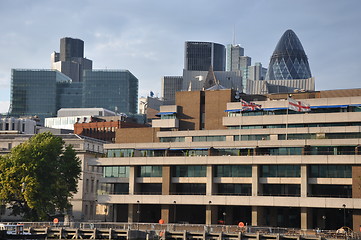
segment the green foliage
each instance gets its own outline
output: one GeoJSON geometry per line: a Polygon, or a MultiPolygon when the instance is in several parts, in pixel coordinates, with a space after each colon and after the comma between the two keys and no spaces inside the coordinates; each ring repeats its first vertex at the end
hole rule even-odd
{"type": "Polygon", "coordinates": [[[74,150],[71,146],[66,146],[63,140],[59,137],[55,136],[48,132],[35,135],[26,142],[12,149],[11,153],[0,157],[0,200],[4,203],[10,204],[12,209],[12,214],[17,215],[22,214],[26,220],[33,221],[40,221],[49,220],[51,215],[58,213],[62,213],[70,207],[69,199],[77,192],[77,185],[81,172],[81,162],[74,150]]]}

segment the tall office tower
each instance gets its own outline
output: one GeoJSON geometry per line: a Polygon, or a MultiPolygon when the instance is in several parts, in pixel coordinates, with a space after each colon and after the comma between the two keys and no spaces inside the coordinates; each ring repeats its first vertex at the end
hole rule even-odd
{"type": "Polygon", "coordinates": [[[73,82],[82,82],[83,70],[92,70],[92,61],[88,59],[84,58],[84,42],[79,39],[75,39],[66,37],[60,40],[60,53],[54,52],[51,55],[51,68],[59,71],[63,73],[71,78],[73,82]]]}
{"type": "Polygon", "coordinates": [[[254,66],[249,66],[248,69],[248,79],[251,80],[264,80],[267,70],[266,68],[263,68],[261,63],[260,62],[256,62],[254,66]]]}
{"type": "Polygon", "coordinates": [[[277,45],[275,49],[271,58],[266,77],[266,80],[305,79],[307,79],[312,77],[307,57],[300,41],[295,33],[291,30],[287,30],[282,36],[277,45]]]}
{"type": "Polygon", "coordinates": [[[48,117],[56,116],[57,109],[59,104],[56,97],[57,93],[57,88],[59,84],[67,83],[71,82],[71,79],[65,75],[57,71],[51,70],[23,69],[12,69],[11,96],[11,101],[12,109],[11,116],[37,116],[41,119],[48,117]]]}
{"type": "Polygon", "coordinates": [[[84,56],[84,41],[83,41],[79,39],[75,39],[67,37],[60,39],[60,61],[71,61],[73,57],[74,58],[83,58],[84,56]]]}
{"type": "Polygon", "coordinates": [[[241,56],[239,62],[239,68],[241,72],[242,82],[242,87],[243,85],[242,91],[245,92],[246,92],[247,86],[247,80],[249,76],[248,67],[251,66],[251,57],[247,56],[241,56]]]}
{"type": "Polygon", "coordinates": [[[225,71],[226,61],[226,53],[225,46],[217,43],[209,42],[198,42],[186,41],[185,44],[185,54],[184,69],[192,71],[208,71],[211,65],[215,71],[225,71]]]}
{"type": "Polygon", "coordinates": [[[240,58],[242,56],[244,56],[244,47],[243,49],[240,45],[236,45],[230,44],[228,45],[227,46],[227,71],[235,71],[240,70],[241,65],[240,58]]]}
{"type": "Polygon", "coordinates": [[[83,93],[83,107],[88,108],[101,107],[119,113],[130,113],[137,114],[138,94],[138,80],[132,73],[127,70],[84,70],[83,93]]]}
{"type": "Polygon", "coordinates": [[[161,88],[162,96],[164,101],[164,105],[171,105],[175,104],[175,95],[177,91],[181,91],[182,90],[183,78],[182,76],[165,76],[163,77],[162,78],[162,84],[161,88]]]}

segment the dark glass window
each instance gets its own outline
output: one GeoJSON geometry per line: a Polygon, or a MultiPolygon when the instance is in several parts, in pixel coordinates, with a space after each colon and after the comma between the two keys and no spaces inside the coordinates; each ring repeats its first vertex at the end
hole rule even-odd
{"type": "Polygon", "coordinates": [[[206,193],[206,184],[200,183],[184,183],[180,184],[175,184],[175,194],[186,195],[205,195],[206,193]]]}
{"type": "Polygon", "coordinates": [[[268,196],[290,196],[299,197],[300,195],[300,185],[298,184],[264,184],[263,187],[263,195],[268,196]]]}
{"type": "Polygon", "coordinates": [[[138,177],[162,177],[162,166],[140,166],[138,169],[138,177]]]}
{"type": "Polygon", "coordinates": [[[158,195],[162,194],[162,184],[160,183],[147,183],[145,184],[139,184],[139,192],[136,194],[151,194],[158,195]]]}
{"type": "Polygon", "coordinates": [[[252,177],[252,166],[250,165],[216,165],[215,168],[215,177],[252,177]]]}
{"type": "Polygon", "coordinates": [[[250,196],[252,187],[251,184],[218,184],[218,194],[221,195],[237,195],[250,196]]]}
{"type": "Polygon", "coordinates": [[[350,165],[310,165],[310,177],[313,178],[352,178],[352,166],[350,165]]]}
{"type": "Polygon", "coordinates": [[[110,177],[124,178],[128,178],[129,176],[129,166],[104,166],[103,169],[103,177],[107,178],[110,177]]]}
{"type": "Polygon", "coordinates": [[[176,177],[206,177],[206,166],[199,166],[197,165],[193,166],[189,166],[184,165],[180,166],[176,166],[173,168],[174,170],[173,176],[176,177]]]}
{"type": "Polygon", "coordinates": [[[352,198],[352,186],[350,185],[328,185],[318,184],[316,185],[312,184],[311,187],[311,192],[310,196],[313,197],[334,197],[341,198],[339,197],[348,198],[352,198]]]}
{"type": "Polygon", "coordinates": [[[129,184],[127,183],[115,183],[114,186],[114,194],[129,194],[129,184]]]}
{"type": "Polygon", "coordinates": [[[261,177],[300,177],[300,166],[298,165],[262,165],[261,168],[261,177]]]}

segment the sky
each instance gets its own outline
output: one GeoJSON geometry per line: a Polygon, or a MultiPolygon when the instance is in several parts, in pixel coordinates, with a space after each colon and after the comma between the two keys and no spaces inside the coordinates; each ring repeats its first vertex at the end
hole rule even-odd
{"type": "Polygon", "coordinates": [[[50,69],[50,55],[53,51],[60,52],[60,38],[69,37],[82,39],[85,43],[84,52],[85,57],[92,60],[94,69],[128,69],[139,79],[139,97],[148,95],[151,90],[161,98],[161,76],[181,76],[184,65],[184,41],[206,41],[219,43],[225,45],[235,42],[243,47],[246,55],[252,57],[252,63],[261,62],[264,67],[268,67],[270,58],[279,39],[287,29],[292,29],[300,40],[308,57],[312,75],[316,78],[316,90],[360,88],[361,50],[361,0],[355,0],[258,0],[254,1],[244,0],[108,0],[101,1],[96,0],[0,0],[0,112],[7,112],[10,102],[11,80],[11,68],[32,69],[50,69]]]}

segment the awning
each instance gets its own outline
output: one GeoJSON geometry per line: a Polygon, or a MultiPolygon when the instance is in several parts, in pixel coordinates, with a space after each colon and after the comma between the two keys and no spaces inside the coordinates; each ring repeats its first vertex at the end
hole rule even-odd
{"type": "Polygon", "coordinates": [[[179,151],[180,150],[207,150],[210,148],[180,148],[182,149],[178,148],[180,149],[176,148],[172,148],[168,150],[178,151],[177,150],[179,151]]]}
{"type": "Polygon", "coordinates": [[[288,108],[286,107],[281,107],[277,108],[263,108],[264,111],[270,111],[281,110],[285,110],[288,108]]]}
{"type": "Polygon", "coordinates": [[[231,109],[229,110],[225,110],[225,112],[241,112],[241,109],[231,109]]]}
{"type": "Polygon", "coordinates": [[[153,149],[149,148],[147,149],[134,149],[137,150],[143,151],[156,150],[166,150],[169,148],[155,148],[153,149]]]}
{"type": "Polygon", "coordinates": [[[322,106],[310,106],[311,109],[315,109],[330,108],[346,108],[350,105],[324,105],[322,106]]]}
{"type": "Polygon", "coordinates": [[[167,115],[172,115],[177,113],[175,112],[160,112],[156,114],[156,116],[167,115]]]}

